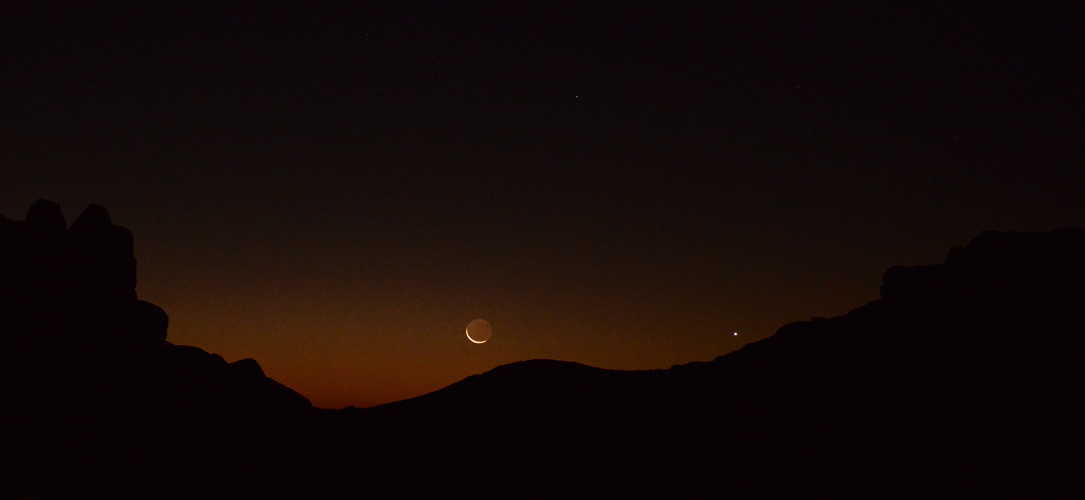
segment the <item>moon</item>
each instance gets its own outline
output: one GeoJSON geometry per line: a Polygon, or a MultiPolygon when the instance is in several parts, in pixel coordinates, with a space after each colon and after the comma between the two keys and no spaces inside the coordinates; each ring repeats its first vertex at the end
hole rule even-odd
{"type": "Polygon", "coordinates": [[[483,319],[475,319],[469,323],[466,329],[467,338],[472,342],[478,344],[482,344],[489,340],[492,335],[492,328],[489,322],[483,319]]]}

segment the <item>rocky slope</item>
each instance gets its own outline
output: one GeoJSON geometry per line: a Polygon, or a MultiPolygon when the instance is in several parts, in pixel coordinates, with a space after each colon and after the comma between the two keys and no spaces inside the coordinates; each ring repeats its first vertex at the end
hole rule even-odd
{"type": "Polygon", "coordinates": [[[68,228],[58,205],[41,199],[28,210],[25,222],[0,218],[0,371],[3,380],[4,422],[0,431],[0,459],[13,488],[5,488],[25,495],[72,496],[95,490],[146,494],[147,490],[173,481],[230,482],[216,468],[232,446],[264,446],[268,438],[310,413],[309,400],[265,376],[255,359],[229,363],[196,347],[174,345],[167,341],[168,316],[160,307],[137,299],[133,236],[127,229],[113,225],[105,208],[91,204],[68,228]]]}
{"type": "Polygon", "coordinates": [[[113,225],[104,209],[93,204],[68,228],[57,205],[39,200],[21,221],[0,220],[0,398],[4,400],[0,450],[6,490],[17,497],[71,498],[102,495],[154,498],[505,496],[797,496],[855,494],[884,497],[929,495],[1038,496],[1081,491],[1085,368],[1085,231],[1070,228],[1046,233],[984,233],[938,265],[888,269],[879,299],[840,317],[787,324],[772,337],[711,361],[649,371],[613,371],[558,361],[534,360],[502,366],[419,398],[368,409],[323,410],[264,375],[253,359],[227,364],[220,356],[166,341],[168,318],[160,308],[136,299],[132,233],[113,225]]]}

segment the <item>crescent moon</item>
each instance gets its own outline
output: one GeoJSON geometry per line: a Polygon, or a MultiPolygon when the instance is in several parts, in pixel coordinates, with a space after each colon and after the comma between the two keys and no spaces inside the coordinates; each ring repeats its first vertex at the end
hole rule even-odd
{"type": "Polygon", "coordinates": [[[478,344],[482,344],[486,342],[485,340],[480,342],[481,341],[477,341],[472,338],[471,337],[468,331],[465,328],[465,332],[466,334],[468,339],[472,342],[478,344]]]}

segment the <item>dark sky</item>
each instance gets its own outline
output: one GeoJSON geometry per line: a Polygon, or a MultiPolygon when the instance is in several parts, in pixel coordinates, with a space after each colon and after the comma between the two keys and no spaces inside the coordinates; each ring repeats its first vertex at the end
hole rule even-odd
{"type": "Polygon", "coordinates": [[[267,2],[205,7],[33,2],[0,8],[0,213],[19,220],[37,197],[58,201],[70,223],[88,203],[100,203],[135,234],[140,298],[159,304],[171,315],[169,341],[205,347],[230,361],[254,356],[271,376],[327,407],[367,406],[422,394],[506,362],[549,357],[621,369],[662,368],[724,354],[796,320],[838,315],[876,298],[881,275],[889,265],[940,263],[948,249],[986,230],[1040,230],[1085,224],[1085,17],[1078,2],[929,2],[494,2],[366,3],[328,8],[312,2],[267,2]],[[475,317],[491,321],[495,336],[485,345],[470,344],[462,330],[475,317]]]}

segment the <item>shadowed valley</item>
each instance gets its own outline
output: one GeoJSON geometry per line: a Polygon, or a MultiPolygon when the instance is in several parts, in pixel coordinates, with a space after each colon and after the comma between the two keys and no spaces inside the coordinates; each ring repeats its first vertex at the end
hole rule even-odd
{"type": "Polygon", "coordinates": [[[121,497],[191,498],[419,496],[424,494],[519,497],[704,495],[803,496],[860,492],[882,496],[913,496],[924,493],[1037,496],[1081,488],[1085,363],[1085,231],[1067,228],[1044,233],[983,233],[966,246],[953,248],[943,264],[887,270],[879,299],[840,317],[787,324],[772,337],[711,361],[646,371],[605,370],[568,362],[533,360],[501,366],[421,397],[371,408],[318,409],[302,396],[265,376],[255,359],[226,363],[219,355],[167,342],[168,317],[160,307],[137,299],[132,233],[112,223],[105,209],[92,204],[69,227],[55,202],[37,201],[21,222],[0,218],[0,368],[4,405],[0,449],[6,489],[17,497],[72,498],[106,493],[121,497]]]}

